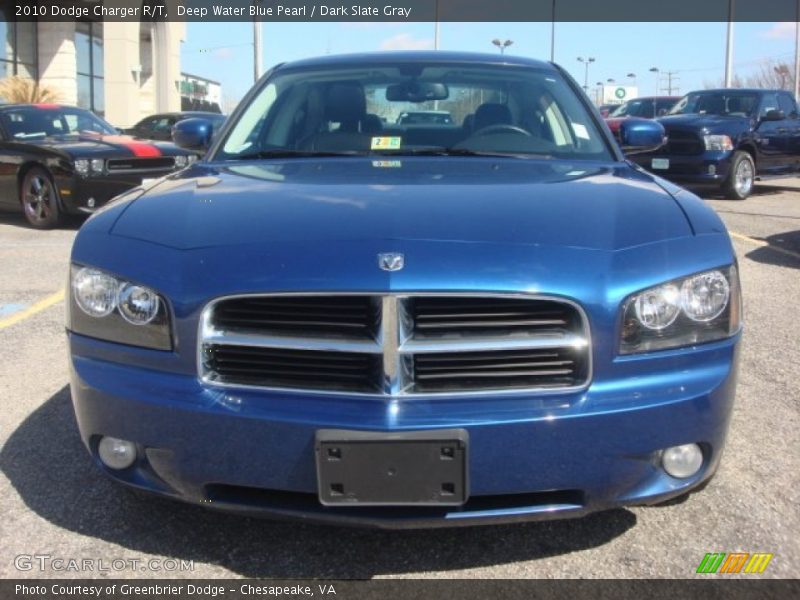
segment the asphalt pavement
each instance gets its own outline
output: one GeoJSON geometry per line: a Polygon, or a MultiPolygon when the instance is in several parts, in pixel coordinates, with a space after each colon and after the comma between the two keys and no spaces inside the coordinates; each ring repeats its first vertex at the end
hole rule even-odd
{"type": "Polygon", "coordinates": [[[439,578],[692,577],[706,552],[763,552],[775,554],[762,577],[797,577],[800,558],[800,286],[800,179],[760,185],[750,199],[740,202],[712,198],[708,200],[730,228],[739,259],[744,292],[746,328],[737,399],[729,439],[718,474],[704,490],[666,506],[614,510],[580,519],[507,526],[392,532],[314,526],[249,519],[155,498],[139,497],[108,480],[91,464],[77,433],[68,387],[63,295],[70,249],[76,227],[42,233],[26,227],[21,217],[0,213],[0,441],[0,577],[259,577],[304,578],[434,577],[439,578]],[[70,558],[79,561],[85,570],[70,570],[70,558]]]}

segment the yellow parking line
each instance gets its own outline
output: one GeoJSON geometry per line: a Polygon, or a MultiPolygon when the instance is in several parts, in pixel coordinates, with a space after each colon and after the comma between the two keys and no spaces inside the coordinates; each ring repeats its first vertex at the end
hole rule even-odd
{"type": "Polygon", "coordinates": [[[12,314],[4,319],[0,320],[0,330],[4,329],[24,320],[64,300],[65,294],[63,289],[46,297],[27,308],[21,311],[12,314]]]}
{"type": "Polygon", "coordinates": [[[777,252],[800,259],[800,253],[799,253],[776,246],[762,240],[759,240],[733,231],[729,231],[730,235],[733,237],[752,244],[762,247],[767,247],[777,252]]]}

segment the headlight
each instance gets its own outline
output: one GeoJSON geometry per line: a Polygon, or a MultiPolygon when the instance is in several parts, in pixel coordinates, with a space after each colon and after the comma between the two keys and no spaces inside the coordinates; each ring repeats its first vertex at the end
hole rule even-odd
{"type": "Polygon", "coordinates": [[[76,171],[80,176],[85,176],[88,174],[90,166],[90,161],[85,159],[78,159],[73,162],[76,171]]]}
{"type": "Polygon", "coordinates": [[[151,322],[157,316],[160,304],[158,295],[152,290],[142,286],[126,283],[121,288],[119,292],[118,304],[121,315],[125,320],[134,325],[145,325],[151,322]]]}
{"type": "Polygon", "coordinates": [[[156,291],[144,286],[125,281],[97,269],[72,265],[71,270],[71,298],[67,328],[76,333],[108,341],[169,351],[172,347],[168,315],[165,303],[156,291]]]}
{"type": "Polygon", "coordinates": [[[83,268],[73,277],[72,286],[73,294],[78,307],[91,317],[104,317],[112,313],[117,306],[118,284],[116,279],[97,270],[87,268],[83,268]]]}
{"type": "Polygon", "coordinates": [[[92,159],[90,165],[91,172],[95,174],[101,174],[104,170],[104,165],[105,163],[103,159],[92,159]]]}
{"type": "Polygon", "coordinates": [[[187,165],[188,161],[188,160],[187,156],[183,155],[177,155],[179,156],[175,156],[174,161],[175,167],[181,169],[179,168],[183,168],[187,165]]]}
{"type": "Polygon", "coordinates": [[[703,137],[706,150],[713,151],[729,151],[733,150],[733,144],[731,138],[726,135],[706,135],[703,137]]]}
{"type": "Polygon", "coordinates": [[[627,354],[653,351],[708,342],[730,337],[739,331],[741,324],[741,297],[736,265],[728,268],[708,271],[673,281],[633,294],[623,304],[623,314],[620,353],[627,354]]]}

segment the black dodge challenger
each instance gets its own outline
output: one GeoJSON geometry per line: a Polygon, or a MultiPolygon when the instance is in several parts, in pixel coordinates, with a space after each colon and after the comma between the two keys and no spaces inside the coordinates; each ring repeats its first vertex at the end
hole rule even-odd
{"type": "Polygon", "coordinates": [[[196,158],[169,142],[145,141],[119,134],[114,127],[87,110],[54,104],[0,105],[0,208],[22,209],[29,223],[34,227],[44,229],[58,226],[65,214],[90,213],[120,193],[184,167],[196,158]]]}

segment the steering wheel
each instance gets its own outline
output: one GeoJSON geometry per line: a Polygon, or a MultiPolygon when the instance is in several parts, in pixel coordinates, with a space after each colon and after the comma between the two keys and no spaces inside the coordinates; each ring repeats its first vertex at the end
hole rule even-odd
{"type": "Polygon", "coordinates": [[[480,129],[472,133],[471,137],[475,137],[487,135],[495,133],[505,132],[532,137],[532,135],[529,131],[517,126],[509,124],[495,124],[480,129]]]}

